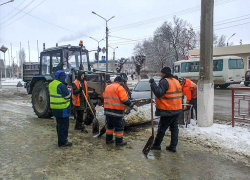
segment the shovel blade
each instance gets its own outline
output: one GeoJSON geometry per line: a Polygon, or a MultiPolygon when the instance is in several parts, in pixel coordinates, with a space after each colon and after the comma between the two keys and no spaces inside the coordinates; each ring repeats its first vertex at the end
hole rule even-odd
{"type": "Polygon", "coordinates": [[[106,133],[106,125],[104,125],[104,127],[99,131],[101,132],[93,137],[98,138],[99,138],[104,134],[106,133]]]}
{"type": "Polygon", "coordinates": [[[92,133],[94,134],[98,134],[99,132],[99,123],[97,119],[95,118],[93,119],[92,128],[92,133]]]}
{"type": "Polygon", "coordinates": [[[145,146],[142,151],[145,156],[147,156],[153,144],[154,140],[154,136],[151,136],[148,140],[145,146]]]}

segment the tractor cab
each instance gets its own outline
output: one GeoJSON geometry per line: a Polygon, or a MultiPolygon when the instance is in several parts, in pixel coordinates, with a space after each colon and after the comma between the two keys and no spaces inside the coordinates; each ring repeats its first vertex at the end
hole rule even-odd
{"type": "MultiPolygon", "coordinates": [[[[45,50],[41,52],[40,59],[40,64],[39,75],[42,76],[51,76],[53,80],[54,79],[55,73],[59,70],[64,70],[66,74],[68,74],[71,78],[72,71],[76,71],[81,70],[90,71],[91,69],[90,68],[88,52],[85,48],[84,46],[77,46],[65,45],[67,46],[62,46],[51,48],[45,49],[45,50]]],[[[68,79],[67,82],[70,86],[72,82],[72,81],[68,79]]]]}

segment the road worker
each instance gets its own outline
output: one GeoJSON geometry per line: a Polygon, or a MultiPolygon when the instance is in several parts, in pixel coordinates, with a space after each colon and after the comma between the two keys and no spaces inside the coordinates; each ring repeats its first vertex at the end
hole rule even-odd
{"type": "Polygon", "coordinates": [[[72,87],[73,94],[72,97],[72,102],[76,109],[76,115],[77,113],[75,128],[73,129],[78,130],[82,130],[80,131],[84,133],[88,133],[88,132],[85,127],[84,122],[84,120],[87,116],[87,105],[86,100],[83,94],[83,91],[85,94],[87,99],[88,97],[88,88],[86,80],[84,79],[85,73],[84,71],[79,70],[78,73],[77,79],[73,82],[72,87]]]}
{"type": "Polygon", "coordinates": [[[156,116],[160,116],[160,121],[158,126],[158,130],[153,146],[150,148],[153,150],[161,150],[161,143],[165,134],[166,130],[170,127],[171,135],[171,140],[170,145],[166,147],[166,150],[174,152],[176,152],[176,147],[178,143],[178,136],[179,132],[178,125],[178,116],[183,112],[182,109],[182,98],[181,85],[171,73],[171,69],[168,67],[164,67],[161,71],[161,75],[162,79],[159,82],[159,86],[155,83],[154,79],[150,79],[149,82],[151,84],[151,88],[153,92],[156,97],[156,113],[155,111],[156,116]]]}
{"type": "Polygon", "coordinates": [[[124,114],[125,106],[127,106],[137,111],[138,109],[136,105],[132,104],[125,89],[120,85],[123,81],[122,77],[118,76],[114,79],[114,82],[106,87],[104,93],[103,92],[104,104],[104,113],[106,116],[107,127],[106,128],[106,144],[111,144],[115,142],[117,146],[123,146],[127,144],[127,142],[123,141],[124,127],[125,125],[123,119],[124,114]],[[113,139],[113,133],[115,133],[115,141],[113,139]]]}
{"type": "MultiPolygon", "coordinates": [[[[186,104],[189,104],[193,106],[192,108],[191,115],[191,119],[194,119],[193,111],[193,107],[195,110],[196,118],[197,120],[197,85],[189,79],[181,78],[180,77],[179,81],[181,85],[183,94],[185,95],[187,99],[186,104]]],[[[190,106],[186,106],[185,105],[184,110],[186,110],[190,109],[190,106]]]]}
{"type": "Polygon", "coordinates": [[[70,102],[71,94],[66,85],[65,80],[67,76],[64,71],[60,70],[56,72],[55,76],[55,80],[52,81],[49,85],[50,102],[50,106],[52,110],[53,115],[56,119],[57,123],[58,146],[60,147],[67,146],[72,146],[72,143],[68,141],[69,118],[69,117],[71,110],[70,102]]]}

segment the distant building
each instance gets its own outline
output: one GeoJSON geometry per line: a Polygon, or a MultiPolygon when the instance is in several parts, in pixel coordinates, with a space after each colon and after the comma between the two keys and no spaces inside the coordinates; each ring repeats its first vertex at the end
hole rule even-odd
{"type": "MultiPolygon", "coordinates": [[[[244,45],[231,46],[225,47],[217,47],[213,49],[213,55],[214,57],[223,56],[238,56],[242,58],[244,62],[244,67],[245,71],[248,70],[250,70],[250,44],[248,44],[244,45]]],[[[189,55],[200,55],[200,51],[199,49],[189,50],[189,55]]]]}
{"type": "MultiPolygon", "coordinates": [[[[124,65],[122,70],[121,72],[130,74],[134,72],[135,72],[135,70],[134,65],[132,61],[127,61],[124,65]]],[[[106,61],[104,60],[99,60],[99,68],[97,67],[98,65],[97,61],[92,62],[91,64],[92,64],[94,69],[100,70],[102,71],[106,71],[106,61]]],[[[109,71],[112,71],[113,73],[113,68],[115,69],[115,73],[116,71],[115,65],[118,61],[117,60],[113,61],[114,60],[109,60],[108,63],[108,67],[109,71]]]]}

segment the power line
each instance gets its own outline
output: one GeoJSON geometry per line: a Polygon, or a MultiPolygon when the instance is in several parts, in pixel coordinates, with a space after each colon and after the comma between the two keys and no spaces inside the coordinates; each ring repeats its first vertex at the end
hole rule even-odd
{"type": "Polygon", "coordinates": [[[38,5],[33,8],[28,12],[27,13],[22,10],[20,10],[12,6],[10,6],[20,11],[25,13],[25,14],[14,21],[0,28],[1,29],[2,29],[9,26],[19,20],[32,11],[42,4],[45,0],[43,0],[43,1],[38,4],[38,5]]]}
{"type": "MultiPolygon", "coordinates": [[[[111,32],[115,32],[120,30],[124,30],[125,29],[134,27],[143,25],[156,22],[157,21],[164,19],[168,17],[172,17],[173,15],[184,14],[182,15],[192,13],[196,11],[200,10],[200,6],[196,6],[194,7],[193,7],[180,11],[163,16],[147,20],[142,21],[135,23],[133,23],[125,25],[112,28],[111,27],[111,32]]],[[[237,0],[220,0],[220,1],[218,0],[215,4],[215,6],[218,6],[235,1],[237,0]]]]}
{"type": "Polygon", "coordinates": [[[14,18],[19,14],[25,9],[31,5],[34,1],[35,0],[32,0],[32,1],[20,10],[18,11],[20,12],[18,12],[13,15],[8,19],[4,21],[1,23],[2,25],[14,18]]]}
{"type": "MultiPolygon", "coordinates": [[[[118,46],[124,45],[128,45],[135,44],[137,42],[141,42],[142,41],[146,39],[140,39],[142,40],[137,40],[136,42],[126,41],[117,43],[113,43],[112,45],[120,45],[118,46]]],[[[231,26],[221,28],[215,29],[215,31],[223,29],[227,29],[228,28],[240,26],[248,24],[250,24],[250,22],[246,22],[246,23],[239,24],[231,26]]]]}
{"type": "MultiPolygon", "coordinates": [[[[17,21],[26,15],[28,15],[34,18],[44,22],[46,23],[54,26],[68,31],[73,33],[81,35],[81,36],[90,37],[90,36],[83,34],[77,32],[66,28],[62,26],[58,25],[55,24],[50,22],[37,17],[30,14],[28,14],[44,2],[46,0],[44,0],[28,12],[21,11],[25,13],[25,14],[16,20],[11,23],[7,24],[7,25],[0,28],[1,29],[6,27],[9,26],[17,21]]],[[[10,5],[11,7],[16,9],[18,10],[20,10],[16,8],[10,5]]]]}
{"type": "MultiPolygon", "coordinates": [[[[15,9],[12,10],[12,11],[3,17],[2,16],[1,21],[11,14],[11,13],[15,11],[15,9]]],[[[17,6],[17,8],[21,6],[26,0],[25,0],[17,6]]]]}

